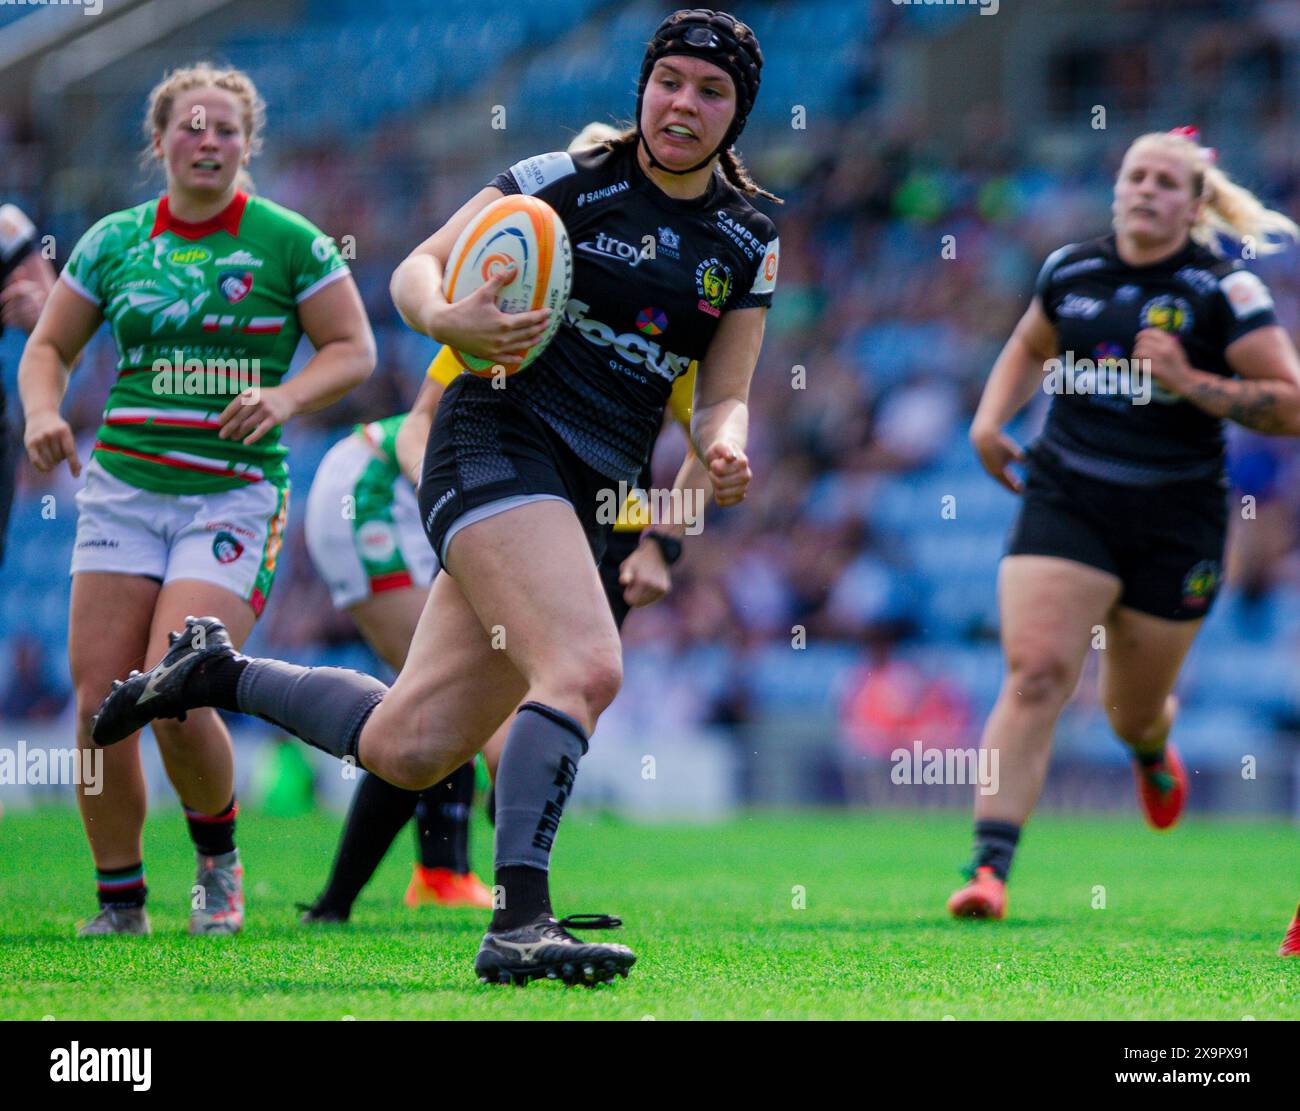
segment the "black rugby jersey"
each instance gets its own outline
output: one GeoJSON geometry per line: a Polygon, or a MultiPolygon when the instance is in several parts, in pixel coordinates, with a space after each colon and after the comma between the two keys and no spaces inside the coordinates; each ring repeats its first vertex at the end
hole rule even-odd
{"type": "Polygon", "coordinates": [[[1263,283],[1236,260],[1223,259],[1193,241],[1167,260],[1143,267],[1130,267],[1118,257],[1114,234],[1057,250],[1044,262],[1035,291],[1057,334],[1059,359],[1088,360],[1073,376],[1074,392],[1055,392],[1038,446],[1046,447],[1064,465],[1110,481],[1138,485],[1221,476],[1224,464],[1224,422],[1148,380],[1149,403],[1134,403],[1142,394],[1140,375],[1137,391],[1107,392],[1106,382],[1123,381],[1107,371],[1128,363],[1140,329],[1155,326],[1178,335],[1191,367],[1226,377],[1234,377],[1223,354],[1231,342],[1260,327],[1276,323],[1272,299],[1263,283]]]}
{"type": "Polygon", "coordinates": [[[657,435],[673,381],[704,355],[724,311],[770,305],[780,257],[774,224],[717,172],[703,197],[687,200],[672,199],[644,175],[630,146],[542,154],[519,162],[489,183],[506,194],[523,193],[538,196],[558,211],[572,241],[574,264],[572,289],[561,325],[545,352],[508,384],[586,463],[609,478],[634,483],[657,435]]]}

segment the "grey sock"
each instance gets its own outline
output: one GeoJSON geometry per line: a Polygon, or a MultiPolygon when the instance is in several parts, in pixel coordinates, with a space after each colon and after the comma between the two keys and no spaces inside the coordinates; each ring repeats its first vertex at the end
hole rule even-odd
{"type": "Polygon", "coordinates": [[[535,702],[521,704],[504,746],[495,784],[496,817],[495,864],[497,869],[521,865],[547,871],[552,846],[566,802],[571,795],[578,762],[589,746],[583,726],[565,713],[535,702]]]}
{"type": "Polygon", "coordinates": [[[361,731],[370,714],[390,689],[374,677],[350,669],[331,667],[310,668],[269,659],[252,659],[239,677],[236,693],[239,711],[262,718],[295,735],[307,743],[341,759],[350,759],[360,767],[357,751],[361,731]]]}

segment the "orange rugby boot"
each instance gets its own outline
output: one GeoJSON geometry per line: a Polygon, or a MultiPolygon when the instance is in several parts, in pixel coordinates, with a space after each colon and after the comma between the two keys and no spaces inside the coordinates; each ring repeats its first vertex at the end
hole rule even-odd
{"type": "Polygon", "coordinates": [[[1146,767],[1135,759],[1134,767],[1139,799],[1147,822],[1153,829],[1162,830],[1170,828],[1178,821],[1185,803],[1187,791],[1187,779],[1185,770],[1176,748],[1168,742],[1162,763],[1146,767]]]}
{"type": "Polygon", "coordinates": [[[403,900],[406,906],[416,908],[425,905],[438,905],[448,907],[469,907],[492,910],[492,896],[489,888],[473,873],[459,874],[447,868],[425,868],[417,863],[403,900]]]}
{"type": "Polygon", "coordinates": [[[992,867],[982,866],[976,869],[973,878],[963,887],[954,893],[947,902],[947,910],[955,917],[1001,920],[1005,915],[1007,903],[1006,882],[998,877],[992,867]]]}
{"type": "Polygon", "coordinates": [[[1278,952],[1278,956],[1300,957],[1300,906],[1298,906],[1296,913],[1290,925],[1278,952]]]}

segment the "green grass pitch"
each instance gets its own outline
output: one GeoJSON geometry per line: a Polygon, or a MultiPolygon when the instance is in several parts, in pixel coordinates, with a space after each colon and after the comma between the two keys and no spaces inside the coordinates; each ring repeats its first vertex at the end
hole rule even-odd
{"type": "MultiPolygon", "coordinates": [[[[151,817],[145,843],[154,937],[79,941],[74,923],[93,912],[93,879],[78,819],[70,809],[7,814],[0,822],[0,1019],[159,1018],[623,1018],[1116,1018],[1300,1019],[1300,962],[1274,956],[1300,890],[1294,827],[1191,820],[1169,835],[1149,833],[1135,816],[1111,820],[1039,817],[1028,828],[1013,878],[1009,919],[1002,923],[951,922],[942,909],[969,845],[969,819],[962,814],[756,814],[717,826],[638,826],[597,815],[571,814],[556,851],[554,888],[558,912],[613,912],[628,922],[619,934],[640,956],[630,978],[592,991],[542,982],[523,988],[479,985],[470,968],[487,915],[472,910],[406,909],[399,903],[412,860],[413,836],[405,830],[346,927],[298,927],[292,903],[315,896],[328,868],[340,820],[322,815],[287,820],[241,813],[238,836],[247,870],[248,926],[239,938],[189,938],[184,932],[193,864],[182,820],[174,810],[151,817]]],[[[475,864],[486,877],[490,832],[480,823],[474,829],[475,864]]]]}

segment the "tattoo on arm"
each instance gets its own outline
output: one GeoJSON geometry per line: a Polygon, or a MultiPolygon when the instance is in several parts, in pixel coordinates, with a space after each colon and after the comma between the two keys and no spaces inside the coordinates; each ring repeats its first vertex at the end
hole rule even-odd
{"type": "Polygon", "coordinates": [[[1263,433],[1281,433],[1287,431],[1286,415],[1278,410],[1277,387],[1282,383],[1267,381],[1221,379],[1213,382],[1199,383],[1188,398],[1210,413],[1263,433]]]}

